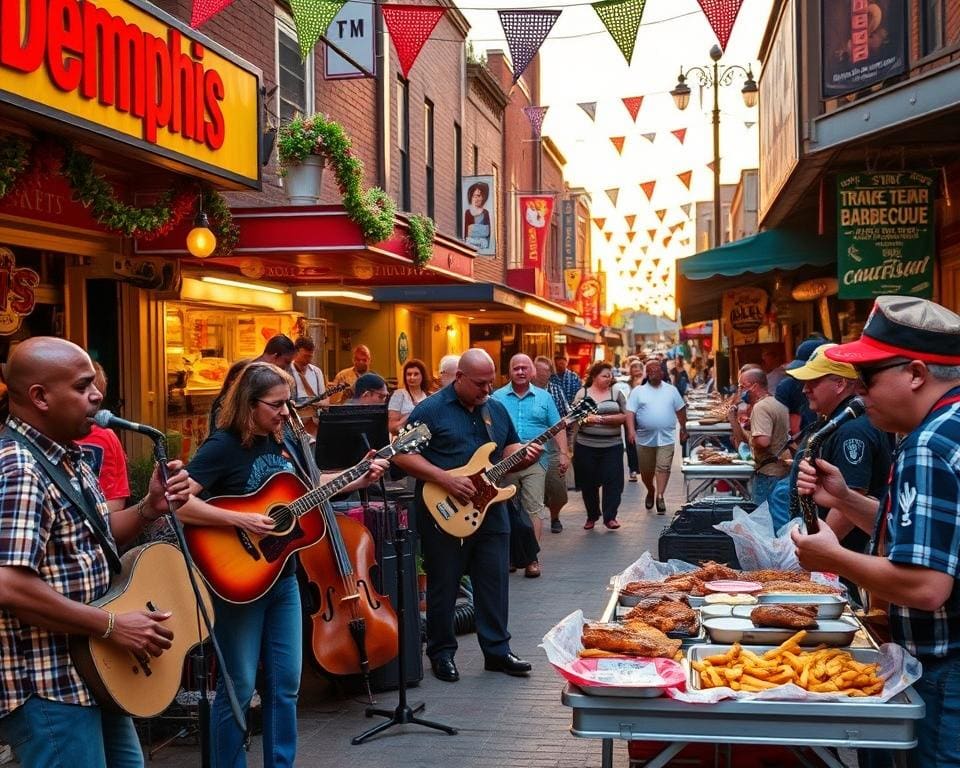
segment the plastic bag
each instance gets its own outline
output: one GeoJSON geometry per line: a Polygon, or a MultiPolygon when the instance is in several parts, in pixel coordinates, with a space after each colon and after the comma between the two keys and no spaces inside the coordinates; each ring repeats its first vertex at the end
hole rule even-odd
{"type": "Polygon", "coordinates": [[[763,502],[753,513],[748,514],[739,507],[734,508],[732,520],[719,523],[713,526],[717,530],[724,532],[733,540],[738,559],[742,570],[756,570],[771,569],[799,571],[803,570],[799,564],[789,532],[793,527],[799,524],[799,519],[792,520],[777,533],[775,533],[767,504],[763,502]]]}

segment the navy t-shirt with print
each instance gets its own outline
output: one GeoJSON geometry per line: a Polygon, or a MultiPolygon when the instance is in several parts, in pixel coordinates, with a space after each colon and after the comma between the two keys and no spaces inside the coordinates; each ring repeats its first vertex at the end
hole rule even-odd
{"type": "Polygon", "coordinates": [[[209,498],[218,496],[247,494],[257,490],[271,477],[281,471],[295,473],[294,465],[282,453],[282,446],[275,441],[272,436],[256,436],[249,448],[242,446],[238,436],[231,431],[217,430],[202,444],[188,466],[189,475],[203,487],[202,498],[209,498]]]}

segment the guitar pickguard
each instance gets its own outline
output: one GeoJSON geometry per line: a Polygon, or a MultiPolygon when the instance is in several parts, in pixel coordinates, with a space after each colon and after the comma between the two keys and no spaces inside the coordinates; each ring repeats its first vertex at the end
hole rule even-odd
{"type": "Polygon", "coordinates": [[[472,505],[477,511],[482,513],[490,502],[496,497],[499,489],[487,480],[483,470],[468,477],[472,482],[476,491],[471,500],[472,505]]]}
{"type": "Polygon", "coordinates": [[[259,548],[267,562],[272,563],[285,556],[289,549],[290,544],[300,539],[304,538],[304,533],[297,519],[286,533],[279,535],[268,535],[262,538],[259,543],[259,548]]]}

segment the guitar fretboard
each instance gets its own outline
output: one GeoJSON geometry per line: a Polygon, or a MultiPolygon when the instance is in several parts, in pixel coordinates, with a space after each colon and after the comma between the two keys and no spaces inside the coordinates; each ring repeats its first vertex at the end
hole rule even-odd
{"type": "Polygon", "coordinates": [[[311,491],[286,506],[297,517],[302,516],[321,503],[328,500],[344,490],[348,485],[366,474],[375,458],[388,459],[397,453],[391,445],[380,450],[371,458],[362,460],[327,483],[311,491]]]}

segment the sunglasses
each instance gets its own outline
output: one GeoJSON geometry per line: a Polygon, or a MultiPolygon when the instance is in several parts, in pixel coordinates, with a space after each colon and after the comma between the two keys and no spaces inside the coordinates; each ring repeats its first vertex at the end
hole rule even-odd
{"type": "Polygon", "coordinates": [[[909,365],[909,361],[901,361],[883,365],[870,367],[857,367],[857,372],[864,388],[869,390],[873,383],[873,380],[878,373],[890,369],[909,365]]]}

